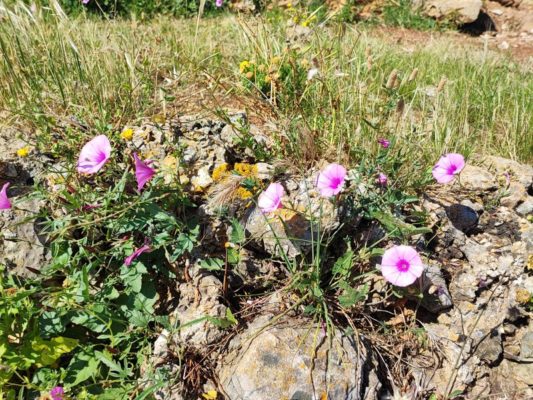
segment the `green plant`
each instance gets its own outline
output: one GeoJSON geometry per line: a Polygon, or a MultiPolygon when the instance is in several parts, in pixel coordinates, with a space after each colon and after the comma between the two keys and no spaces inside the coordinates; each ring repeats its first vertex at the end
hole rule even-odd
{"type": "Polygon", "coordinates": [[[390,1],[383,9],[382,17],[386,25],[397,26],[404,28],[420,30],[441,30],[447,28],[448,26],[421,14],[420,10],[414,9],[411,0],[400,0],[398,1],[390,1]]]}

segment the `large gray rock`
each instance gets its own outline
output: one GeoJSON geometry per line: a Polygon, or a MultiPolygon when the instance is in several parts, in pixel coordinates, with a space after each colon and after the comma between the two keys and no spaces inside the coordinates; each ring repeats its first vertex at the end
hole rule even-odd
{"type": "Polygon", "coordinates": [[[467,189],[477,192],[495,190],[498,186],[494,175],[485,169],[474,165],[467,164],[460,174],[460,182],[463,187],[467,189]]]}
{"type": "Polygon", "coordinates": [[[450,19],[457,23],[462,24],[473,22],[478,18],[482,5],[482,0],[427,0],[424,5],[424,11],[427,15],[436,19],[450,19]]]}
{"type": "Polygon", "coordinates": [[[326,397],[330,400],[356,400],[365,398],[374,399],[381,385],[374,370],[374,363],[369,348],[354,336],[345,336],[337,331],[330,342],[322,327],[299,320],[270,326],[271,318],[267,317],[256,319],[250,327],[230,342],[230,353],[221,360],[219,371],[220,386],[228,400],[270,400],[274,399],[319,400],[326,397]]]}

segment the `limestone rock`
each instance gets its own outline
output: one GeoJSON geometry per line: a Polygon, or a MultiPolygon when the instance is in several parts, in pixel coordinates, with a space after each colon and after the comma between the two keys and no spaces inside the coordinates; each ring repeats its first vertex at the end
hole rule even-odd
{"type": "Polygon", "coordinates": [[[511,181],[516,181],[527,188],[533,183],[533,167],[529,165],[520,163],[516,161],[494,156],[489,156],[483,161],[483,165],[491,169],[495,170],[496,174],[500,175],[508,173],[510,176],[511,181]]]}
{"type": "Polygon", "coordinates": [[[35,199],[28,199],[22,202],[18,202],[17,209],[4,210],[0,214],[0,226],[1,230],[0,239],[0,264],[6,265],[13,274],[24,276],[31,276],[35,274],[32,270],[40,270],[49,261],[50,257],[47,247],[47,238],[41,234],[42,228],[37,220],[33,220],[34,216],[38,213],[43,204],[35,199]]]}
{"type": "Polygon", "coordinates": [[[520,356],[523,358],[533,358],[533,331],[529,331],[531,332],[528,332],[522,337],[520,347],[520,356]]]}
{"type": "Polygon", "coordinates": [[[179,288],[180,292],[180,299],[179,304],[174,314],[182,327],[173,337],[174,342],[195,346],[204,346],[217,340],[223,335],[222,331],[204,317],[224,318],[226,313],[226,306],[222,305],[219,300],[222,295],[222,284],[216,277],[209,275],[204,276],[196,276],[193,281],[181,284],[179,288]],[[201,321],[185,326],[183,326],[196,320],[201,321]]]}
{"type": "Polygon", "coordinates": [[[450,18],[455,22],[462,24],[473,22],[478,18],[482,5],[483,5],[482,0],[429,0],[425,2],[424,11],[427,15],[436,19],[443,19],[450,18]]]}
{"type": "Polygon", "coordinates": [[[295,321],[269,326],[271,319],[268,317],[255,320],[250,327],[230,343],[230,352],[220,363],[219,376],[221,387],[229,400],[261,400],[284,399],[319,400],[325,396],[331,400],[357,400],[365,398],[375,398],[381,385],[374,370],[374,362],[368,346],[357,340],[355,336],[344,336],[338,331],[333,335],[331,348],[325,333],[319,326],[309,324],[304,321],[295,321]]]}
{"type": "Polygon", "coordinates": [[[437,313],[449,308],[453,305],[452,300],[440,268],[435,265],[430,265],[425,269],[424,273],[420,279],[420,285],[423,295],[421,305],[430,312],[437,313]]]}
{"type": "Polygon", "coordinates": [[[467,164],[461,172],[460,177],[460,181],[463,186],[467,189],[472,190],[477,192],[484,191],[488,191],[493,190],[497,188],[497,184],[495,178],[490,172],[483,168],[473,165],[467,164]]]}

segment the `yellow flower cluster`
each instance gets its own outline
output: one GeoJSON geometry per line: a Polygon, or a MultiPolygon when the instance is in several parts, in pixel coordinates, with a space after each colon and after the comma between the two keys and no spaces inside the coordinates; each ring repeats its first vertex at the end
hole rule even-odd
{"type": "Polygon", "coordinates": [[[126,128],[121,132],[120,137],[124,140],[128,141],[132,140],[133,136],[133,132],[134,133],[132,128],[126,128]]]}
{"type": "Polygon", "coordinates": [[[236,197],[237,197],[242,200],[246,200],[252,197],[253,195],[250,191],[243,187],[239,187],[236,191],[235,193],[236,197]]]}
{"type": "Polygon", "coordinates": [[[256,176],[258,171],[257,166],[258,165],[246,163],[235,163],[234,167],[234,171],[238,173],[240,175],[246,178],[250,177],[254,177],[256,176]]]}
{"type": "Polygon", "coordinates": [[[28,156],[30,152],[30,148],[28,145],[17,150],[17,156],[23,158],[28,156]]]}
{"type": "Polygon", "coordinates": [[[251,63],[247,60],[243,60],[239,65],[239,67],[240,73],[244,73],[251,65],[251,63]]]}
{"type": "Polygon", "coordinates": [[[215,167],[212,173],[212,177],[213,181],[218,182],[229,175],[228,168],[228,163],[224,163],[220,165],[216,167],[215,167]]]}

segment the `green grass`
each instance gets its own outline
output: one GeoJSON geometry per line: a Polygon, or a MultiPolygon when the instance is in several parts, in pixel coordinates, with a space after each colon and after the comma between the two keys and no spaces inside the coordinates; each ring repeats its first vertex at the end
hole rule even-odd
{"type": "Polygon", "coordinates": [[[284,24],[269,25],[255,19],[242,23],[232,16],[214,20],[200,21],[197,34],[195,21],[162,18],[143,23],[132,20],[103,21],[81,18],[71,20],[64,16],[41,18],[31,17],[24,9],[6,13],[8,17],[0,28],[0,78],[3,83],[0,89],[0,107],[10,113],[9,121],[16,120],[41,132],[48,132],[74,115],[95,131],[118,129],[129,121],[166,110],[180,110],[180,103],[172,99],[192,84],[209,85],[214,93],[228,91],[233,97],[261,97],[234,83],[241,80],[237,66],[243,59],[267,62],[274,55],[294,62],[317,60],[321,75],[299,91],[287,90],[288,82],[277,90],[283,98],[272,111],[291,128],[285,135],[291,138],[286,156],[302,147],[299,142],[304,131],[311,134],[314,148],[312,159],[334,155],[354,163],[376,152],[375,138],[384,136],[397,141],[396,150],[428,163],[444,151],[455,150],[470,153],[495,153],[523,161],[532,161],[533,104],[530,100],[533,89],[532,73],[522,66],[500,56],[475,49],[460,50],[446,38],[438,39],[429,47],[420,46],[409,51],[354,26],[315,27],[308,44],[290,54],[285,51],[284,24]],[[389,90],[384,86],[393,69],[398,73],[398,86],[389,90]],[[447,82],[439,93],[435,90],[443,76],[447,82]],[[419,72],[411,83],[408,78],[415,67],[419,72]],[[367,67],[368,54],[372,56],[371,69],[367,67]]]}

